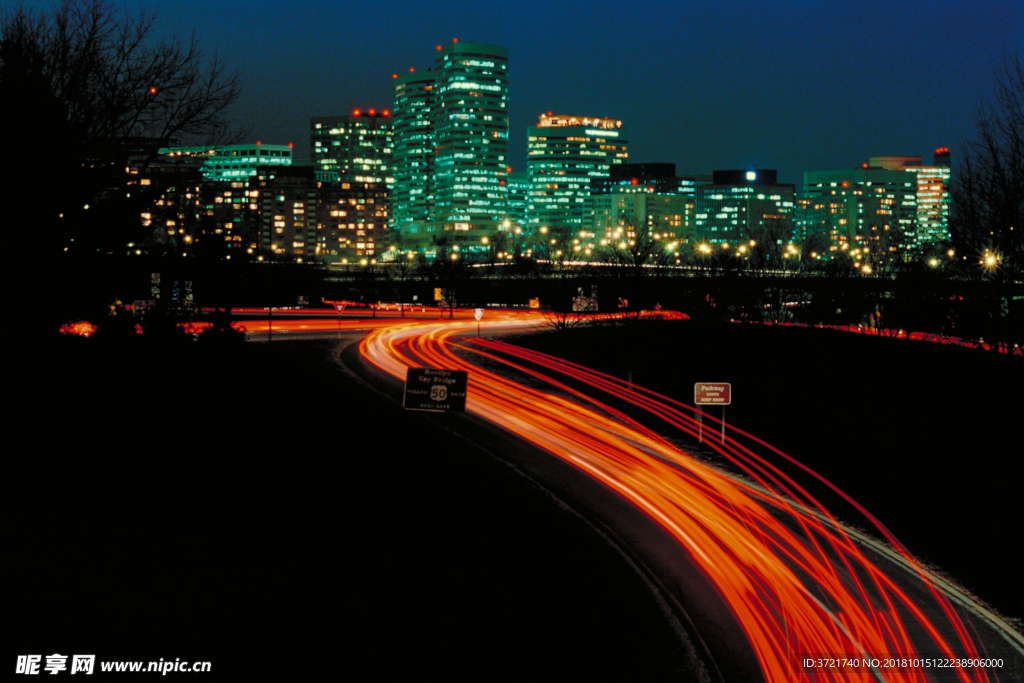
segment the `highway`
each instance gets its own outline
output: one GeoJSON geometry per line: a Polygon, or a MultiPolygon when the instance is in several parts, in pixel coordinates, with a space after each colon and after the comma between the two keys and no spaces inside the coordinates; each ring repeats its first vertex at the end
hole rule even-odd
{"type": "MultiPolygon", "coordinates": [[[[772,463],[793,460],[750,435],[731,435],[712,448],[746,476],[735,476],[696,458],[653,429],[593,396],[603,393],[648,412],[685,438],[697,437],[693,408],[604,375],[490,339],[491,335],[542,323],[517,313],[488,311],[482,326],[489,336],[478,339],[473,319],[389,321],[370,332],[359,345],[361,355],[380,370],[402,381],[408,367],[436,367],[470,372],[467,413],[510,432],[568,464],[628,502],[666,532],[729,608],[765,681],[988,681],[1023,680],[1024,637],[923,568],[868,510],[860,509],[886,546],[844,527],[814,498],[772,463]]],[[[719,661],[712,673],[728,681],[728,663],[719,661]]],[[[677,595],[680,604],[694,604],[684,595],[677,595]]],[[[713,656],[724,656],[712,642],[713,656]]],[[[705,426],[715,420],[704,415],[705,426]]]]}

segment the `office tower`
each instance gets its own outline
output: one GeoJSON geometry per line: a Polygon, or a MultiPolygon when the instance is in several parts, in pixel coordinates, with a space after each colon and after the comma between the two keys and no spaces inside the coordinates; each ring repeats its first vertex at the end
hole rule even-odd
{"type": "Polygon", "coordinates": [[[627,133],[621,121],[609,119],[554,115],[550,113],[540,116],[538,125],[527,129],[528,145],[527,171],[531,188],[528,206],[529,232],[536,234],[543,226],[550,230],[566,230],[571,234],[577,234],[589,224],[586,202],[590,195],[591,181],[608,177],[612,166],[625,163],[628,157],[627,133]]]}
{"type": "Polygon", "coordinates": [[[714,171],[712,185],[697,185],[694,217],[695,239],[706,243],[727,245],[761,239],[770,233],[771,239],[788,241],[792,239],[795,185],[777,182],[777,171],[769,169],[714,171]]]}
{"type": "Polygon", "coordinates": [[[434,157],[433,127],[432,120],[435,82],[435,75],[429,70],[424,73],[413,73],[396,78],[392,117],[394,160],[393,166],[394,178],[391,194],[392,226],[403,238],[406,248],[421,248],[430,243],[430,234],[434,231],[432,222],[434,157]]]}
{"type": "Polygon", "coordinates": [[[311,159],[322,171],[334,175],[330,178],[346,182],[365,182],[389,184],[393,183],[392,164],[393,153],[392,136],[392,121],[390,110],[356,109],[349,114],[337,116],[311,117],[310,123],[311,159]]]}
{"type": "Polygon", "coordinates": [[[421,74],[414,71],[395,78],[394,123],[394,159],[393,224],[401,233],[404,246],[432,251],[435,240],[441,240],[469,252],[487,250],[486,241],[504,229],[508,215],[506,179],[508,160],[508,64],[506,48],[478,43],[454,43],[438,47],[433,69],[421,74]]]}
{"type": "Polygon", "coordinates": [[[530,186],[527,172],[523,171],[514,172],[508,172],[507,179],[508,217],[510,230],[515,234],[521,235],[527,226],[528,220],[527,210],[530,186]]]}
{"type": "Polygon", "coordinates": [[[298,261],[318,256],[321,249],[317,227],[317,190],[316,169],[312,166],[296,166],[292,167],[262,167],[250,183],[258,194],[260,218],[260,246],[276,255],[293,257],[298,261]]]}
{"type": "Polygon", "coordinates": [[[948,188],[950,177],[950,151],[948,147],[935,148],[932,165],[925,165],[921,157],[870,157],[868,164],[869,168],[880,168],[888,170],[901,170],[915,175],[916,206],[915,227],[915,246],[920,250],[931,244],[949,241],[949,195],[948,188]]]}
{"type": "Polygon", "coordinates": [[[680,177],[675,174],[675,165],[668,163],[650,163],[646,164],[624,164],[612,166],[610,177],[597,179],[591,181],[591,195],[587,203],[589,217],[581,238],[597,240],[603,244],[619,241],[624,237],[633,238],[640,231],[644,231],[655,239],[671,242],[688,240],[692,234],[695,197],[695,182],[692,178],[680,177]]]}
{"type": "Polygon", "coordinates": [[[317,225],[320,242],[319,254],[327,263],[359,263],[381,257],[390,244],[390,231],[388,223],[388,191],[386,183],[331,181],[318,182],[317,202],[317,225]]]}
{"type": "Polygon", "coordinates": [[[867,249],[874,262],[900,260],[909,257],[917,245],[917,177],[902,168],[903,161],[921,158],[876,157],[860,168],[832,171],[813,171],[804,173],[804,197],[800,203],[800,228],[826,258],[841,252],[867,249]]]}

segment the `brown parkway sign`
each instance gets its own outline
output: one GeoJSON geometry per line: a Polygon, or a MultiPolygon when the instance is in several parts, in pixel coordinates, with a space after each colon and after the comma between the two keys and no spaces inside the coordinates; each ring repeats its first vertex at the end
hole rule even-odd
{"type": "Polygon", "coordinates": [[[696,405],[729,405],[731,402],[731,383],[696,383],[694,389],[694,401],[696,405]]]}

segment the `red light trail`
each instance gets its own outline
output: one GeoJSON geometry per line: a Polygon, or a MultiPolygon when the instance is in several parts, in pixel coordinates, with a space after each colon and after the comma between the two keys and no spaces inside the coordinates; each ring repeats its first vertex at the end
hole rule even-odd
{"type": "MultiPolygon", "coordinates": [[[[862,540],[856,540],[812,495],[763,456],[731,438],[709,445],[744,472],[754,483],[727,474],[689,456],[653,430],[543,372],[559,373],[652,413],[684,433],[697,436],[694,408],[578,365],[490,339],[451,340],[454,335],[472,333],[474,322],[409,321],[402,324],[392,320],[389,327],[372,331],[360,344],[360,353],[377,367],[402,380],[408,367],[434,367],[469,371],[468,412],[501,426],[580,469],[636,505],[672,535],[715,586],[747,636],[767,681],[932,681],[937,671],[927,666],[887,667],[883,659],[871,666],[806,669],[798,660],[805,655],[868,658],[898,653],[900,657],[946,659],[987,657],[973,641],[971,628],[932,577],[882,525],[852,499],[845,498],[871,520],[929,589],[913,597],[869,557],[862,540]],[[471,362],[475,356],[501,363],[551,385],[555,393],[530,388],[471,362]]],[[[941,672],[964,682],[999,680],[983,668],[947,668],[941,672]]],[[[525,324],[523,315],[490,314],[484,324],[490,331],[525,324]]],[[[771,455],[798,465],[792,458],[740,431],[771,455]]],[[[808,468],[799,466],[841,495],[841,491],[808,468]]]]}

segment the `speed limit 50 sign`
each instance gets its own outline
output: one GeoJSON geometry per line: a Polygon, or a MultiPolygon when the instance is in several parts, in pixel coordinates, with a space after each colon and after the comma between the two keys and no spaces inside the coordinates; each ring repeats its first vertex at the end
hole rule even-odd
{"type": "Polygon", "coordinates": [[[468,373],[464,371],[430,368],[408,368],[405,387],[403,404],[406,409],[436,412],[464,412],[468,382],[468,373]]]}

